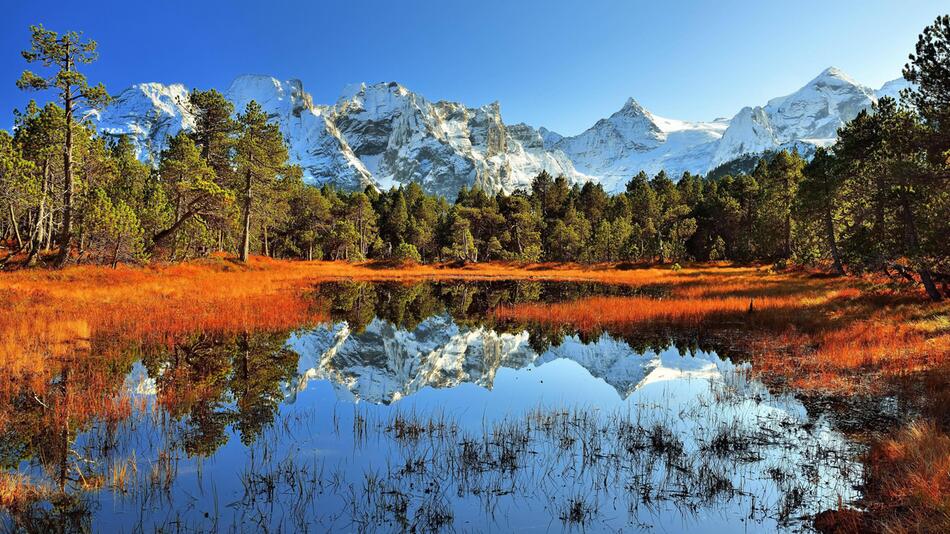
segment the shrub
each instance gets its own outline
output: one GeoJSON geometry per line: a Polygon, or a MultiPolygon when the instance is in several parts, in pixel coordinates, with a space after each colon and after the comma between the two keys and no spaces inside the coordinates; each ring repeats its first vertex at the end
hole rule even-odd
{"type": "Polygon", "coordinates": [[[413,244],[407,243],[401,243],[394,252],[393,257],[396,260],[404,262],[408,262],[421,263],[421,257],[417,249],[413,244]]]}

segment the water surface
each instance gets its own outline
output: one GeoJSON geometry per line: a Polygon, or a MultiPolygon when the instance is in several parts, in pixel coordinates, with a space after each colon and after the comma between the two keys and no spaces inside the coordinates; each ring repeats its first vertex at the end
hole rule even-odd
{"type": "MultiPolygon", "coordinates": [[[[702,333],[664,330],[583,335],[566,328],[546,328],[493,320],[491,309],[511,302],[568,300],[588,294],[628,294],[632,289],[591,284],[434,282],[419,284],[323,284],[309,296],[332,310],[329,322],[288,332],[197,333],[171,346],[147,347],[131,344],[116,401],[122,407],[70,429],[22,425],[1,438],[6,466],[64,489],[71,499],[54,499],[17,517],[20,524],[90,528],[97,531],[210,530],[327,531],[693,531],[714,532],[803,530],[814,513],[856,500],[861,474],[854,445],[791,395],[774,394],[751,377],[750,366],[704,343],[702,333]]],[[[71,377],[66,372],[57,379],[65,392],[71,377]]]]}

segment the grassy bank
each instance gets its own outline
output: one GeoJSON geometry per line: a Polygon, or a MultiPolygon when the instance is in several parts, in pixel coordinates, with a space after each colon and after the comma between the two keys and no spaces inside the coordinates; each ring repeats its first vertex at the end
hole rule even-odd
{"type": "MultiPolygon", "coordinates": [[[[917,288],[895,287],[882,280],[832,277],[802,270],[774,271],[766,267],[706,263],[673,270],[670,266],[545,264],[398,265],[374,263],[296,262],[257,258],[244,265],[220,256],[194,263],[112,268],[85,266],[57,270],[23,270],[0,274],[0,392],[6,400],[27,389],[42,397],[64,369],[99,365],[109,372],[74,373],[72,380],[91,376],[52,412],[40,414],[54,429],[58,421],[89,417],[121,419],[130,410],[126,399],[113,398],[122,373],[120,363],[130,343],[173,345],[196,331],[235,333],[290,329],[329,320],[328,311],[306,289],[324,281],[392,281],[409,283],[428,279],[574,281],[592,281],[650,289],[636,295],[583,297],[574,301],[504,305],[491,311],[495,320],[576,330],[586,334],[667,331],[698,332],[751,359],[753,372],[775,388],[789,388],[814,398],[853,399],[896,397],[920,419],[869,440],[867,506],[872,515],[839,514],[822,517],[826,529],[916,531],[948,525],[950,494],[948,433],[950,420],[945,413],[950,363],[950,303],[931,303],[917,288]]],[[[0,505],[23,491],[24,483],[4,479],[0,505]]],[[[16,410],[0,410],[0,427],[16,423],[16,410]]]]}

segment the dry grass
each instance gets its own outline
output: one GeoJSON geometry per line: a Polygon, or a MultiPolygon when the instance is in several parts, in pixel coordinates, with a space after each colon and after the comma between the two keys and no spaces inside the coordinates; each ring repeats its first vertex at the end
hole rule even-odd
{"type": "Polygon", "coordinates": [[[27,476],[19,473],[0,472],[0,509],[13,510],[21,510],[26,506],[38,500],[47,498],[52,494],[52,490],[44,486],[35,485],[27,476]]]}
{"type": "Polygon", "coordinates": [[[924,509],[943,510],[945,520],[950,521],[950,436],[940,432],[932,422],[917,422],[908,426],[895,436],[879,443],[871,452],[869,481],[872,486],[890,501],[902,505],[924,509]]]}
{"type": "Polygon", "coordinates": [[[676,278],[668,275],[662,278],[670,293],[665,298],[597,296],[558,304],[522,304],[495,309],[497,318],[551,325],[568,325],[588,334],[605,329],[620,333],[665,328],[698,330],[733,342],[729,345],[753,357],[757,373],[802,389],[839,393],[852,393],[882,386],[881,377],[894,377],[950,363],[950,303],[931,303],[918,294],[880,290],[871,281],[816,277],[804,272],[771,273],[763,269],[686,269],[676,278]]]}
{"type": "Polygon", "coordinates": [[[873,445],[866,461],[866,499],[872,513],[863,516],[846,513],[847,521],[829,522],[837,532],[865,532],[869,531],[893,533],[950,532],[950,436],[929,421],[918,421],[907,426],[892,436],[881,439],[873,445]]]}

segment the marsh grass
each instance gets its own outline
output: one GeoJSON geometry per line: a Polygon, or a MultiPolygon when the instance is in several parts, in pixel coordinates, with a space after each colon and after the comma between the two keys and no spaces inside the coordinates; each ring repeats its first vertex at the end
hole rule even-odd
{"type": "MultiPolygon", "coordinates": [[[[444,412],[403,409],[380,410],[356,405],[351,412],[326,414],[326,429],[312,426],[316,414],[306,409],[280,414],[248,448],[244,464],[237,467],[238,493],[220,503],[214,480],[190,490],[176,489],[180,457],[170,445],[179,440],[181,423],[154,415],[159,405],[134,410],[113,429],[101,424],[86,434],[78,455],[97,459],[88,464],[131,509],[143,511],[136,529],[216,529],[323,530],[439,532],[457,529],[460,515],[501,528],[516,507],[547,508],[568,529],[599,529],[608,525],[643,525],[670,513],[679,514],[688,525],[707,513],[730,513],[746,507],[754,524],[794,525],[852,493],[848,488],[861,473],[850,464],[853,453],[845,442],[823,441],[809,423],[778,412],[764,412],[763,419],[749,418],[746,404],[765,400],[748,379],[736,378],[726,387],[712,385],[690,406],[665,405],[663,400],[610,413],[583,407],[541,407],[469,425],[444,412]],[[313,443],[321,432],[330,432],[351,444],[354,459],[313,456],[293,445],[313,443]],[[384,463],[352,463],[370,450],[384,451],[384,463]],[[213,495],[214,508],[198,505],[197,494],[213,495]],[[172,512],[193,507],[207,515],[172,512]],[[614,511],[618,506],[629,516],[617,518],[614,511]]],[[[2,494],[19,493],[36,502],[50,501],[51,494],[27,489],[24,479],[11,480],[2,494]]]]}
{"type": "Polygon", "coordinates": [[[501,306],[493,311],[498,319],[572,328],[589,335],[604,331],[621,336],[629,332],[678,330],[695,332],[754,359],[754,370],[762,379],[798,389],[846,395],[871,392],[883,395],[894,383],[893,379],[907,373],[930,370],[950,362],[950,303],[931,303],[915,294],[883,290],[866,281],[811,277],[802,272],[770,273],[757,270],[728,269],[721,271],[683,271],[680,280],[664,278],[669,288],[668,296],[659,298],[644,296],[596,296],[563,303],[524,303],[501,306]]]}
{"type": "MultiPolygon", "coordinates": [[[[244,266],[216,257],[206,262],[139,269],[80,267],[57,271],[21,271],[0,276],[0,430],[26,434],[46,427],[86,436],[83,444],[55,443],[41,461],[50,472],[68,457],[68,480],[33,482],[25,475],[6,473],[0,481],[0,506],[9,511],[29,509],[34,503],[67,502],[59,484],[91,493],[105,487],[144,510],[159,510],[173,499],[178,472],[182,406],[199,406],[214,395],[213,383],[198,382],[182,368],[173,371],[155,406],[127,394],[120,385],[134,358],[152,346],[176,347],[196,332],[234,333],[289,329],[330,319],[326,304],[308,297],[313,283],[334,280],[386,280],[405,284],[426,279],[594,281],[650,290],[638,294],[583,297],[569,302],[499,305],[488,316],[514,325],[539,324],[585,335],[683,332],[704,337],[754,361],[749,374],[767,381],[775,388],[842,396],[885,396],[911,377],[927,377],[950,362],[950,304],[929,304],[913,292],[882,286],[873,280],[814,277],[810,273],[729,266],[621,269],[608,265],[493,265],[389,267],[318,262],[283,262],[257,258],[244,266]],[[139,442],[122,443],[116,435],[135,434],[139,442]],[[155,427],[155,433],[130,430],[155,427]]],[[[447,529],[459,515],[452,510],[459,500],[476,501],[490,518],[510,496],[524,496],[524,487],[547,500],[566,525],[584,526],[596,520],[615,488],[623,488],[633,524],[669,505],[690,517],[703,507],[749,501],[750,518],[787,524],[818,512],[817,506],[837,506],[812,486],[829,471],[845,481],[861,477],[860,470],[848,461],[855,453],[808,440],[812,429],[796,421],[765,421],[751,427],[736,421],[707,421],[684,437],[674,423],[677,418],[706,412],[701,406],[693,413],[649,421],[627,413],[603,418],[581,410],[540,410],[472,432],[443,414],[400,412],[384,422],[354,408],[352,427],[333,422],[337,434],[352,433],[354,449],[391,445],[399,453],[358,490],[348,473],[292,455],[278,456],[275,441],[303,431],[304,421],[280,419],[260,441],[241,477],[244,495],[239,504],[246,525],[274,525],[269,511],[279,504],[292,512],[276,521],[288,530],[315,524],[336,527],[345,516],[353,529],[447,529]],[[347,503],[341,511],[314,518],[313,506],[326,500],[347,503]],[[746,487],[759,480],[768,480],[769,492],[751,495],[746,487]]],[[[934,421],[876,441],[868,458],[868,508],[877,505],[896,533],[948,524],[944,414],[930,413],[934,421]]],[[[741,380],[714,382],[705,406],[762,402],[761,391],[748,397],[741,380]]],[[[168,514],[158,526],[181,528],[214,525],[225,519],[212,510],[208,521],[168,514]]],[[[945,381],[924,395],[935,406],[946,394],[945,381]]],[[[80,511],[85,504],[70,501],[59,508],[80,511]]],[[[824,492],[851,494],[849,487],[824,492]]],[[[213,483],[201,491],[216,493],[213,483]]]]}

